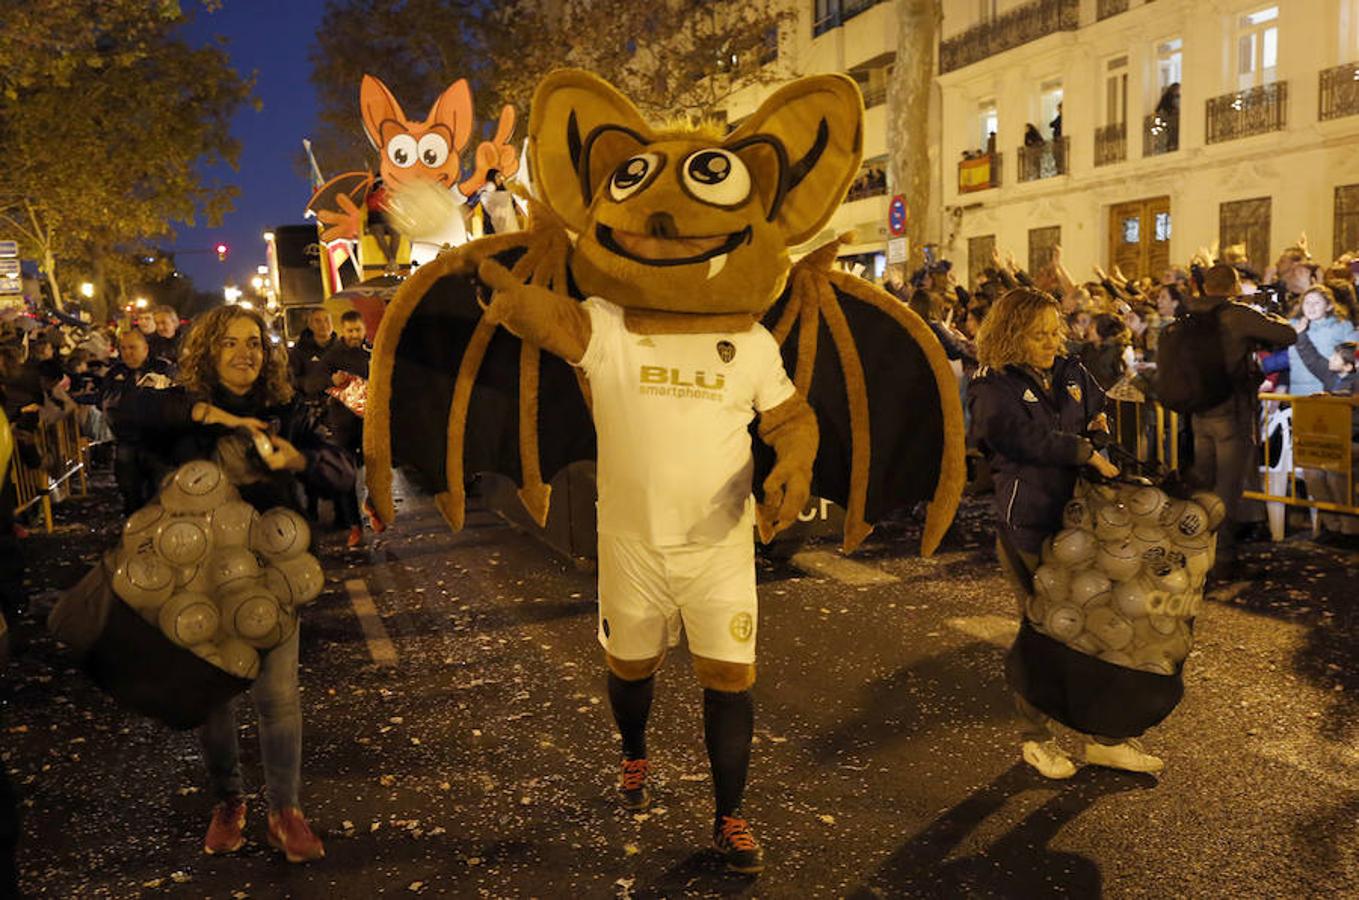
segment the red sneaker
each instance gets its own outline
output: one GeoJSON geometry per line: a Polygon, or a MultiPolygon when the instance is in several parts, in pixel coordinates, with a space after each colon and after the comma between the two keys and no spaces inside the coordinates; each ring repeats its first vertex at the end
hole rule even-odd
{"type": "Polygon", "coordinates": [[[243,830],[246,819],[246,804],[241,796],[234,796],[220,802],[214,807],[212,819],[204,841],[204,853],[211,855],[229,854],[238,851],[244,844],[243,830]]]}
{"type": "Polygon", "coordinates": [[[325,854],[322,842],[314,833],[299,808],[294,806],[278,811],[271,811],[268,815],[268,839],[271,846],[283,851],[288,862],[297,863],[312,861],[323,858],[325,854]]]}
{"type": "Polygon", "coordinates": [[[378,515],[377,510],[366,497],[362,505],[363,512],[369,517],[369,523],[374,532],[379,534],[385,531],[387,526],[378,515]]]}
{"type": "Polygon", "coordinates": [[[651,795],[647,785],[647,777],[649,765],[647,758],[632,760],[623,760],[619,791],[625,808],[632,811],[645,810],[651,803],[651,795]]]}
{"type": "Polygon", "coordinates": [[[361,526],[352,526],[348,533],[346,544],[348,549],[354,549],[360,546],[363,541],[363,530],[361,526]]]}
{"type": "Polygon", "coordinates": [[[719,817],[714,824],[714,846],[722,856],[728,870],[743,874],[758,874],[764,870],[764,861],[762,849],[750,829],[746,819],[723,815],[719,817]]]}

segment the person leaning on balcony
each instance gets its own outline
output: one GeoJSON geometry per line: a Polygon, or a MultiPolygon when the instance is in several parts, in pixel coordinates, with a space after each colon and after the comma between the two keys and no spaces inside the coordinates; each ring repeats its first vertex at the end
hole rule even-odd
{"type": "Polygon", "coordinates": [[[1024,138],[1024,146],[1030,148],[1043,146],[1046,142],[1036,125],[1032,123],[1027,123],[1024,138]]]}

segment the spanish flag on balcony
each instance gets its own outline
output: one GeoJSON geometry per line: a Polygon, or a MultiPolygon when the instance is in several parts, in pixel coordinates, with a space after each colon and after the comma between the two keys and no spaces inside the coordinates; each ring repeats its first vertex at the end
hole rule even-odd
{"type": "Polygon", "coordinates": [[[958,165],[958,189],[960,193],[982,190],[989,188],[993,185],[992,174],[993,157],[986,155],[973,159],[960,161],[958,165]]]}

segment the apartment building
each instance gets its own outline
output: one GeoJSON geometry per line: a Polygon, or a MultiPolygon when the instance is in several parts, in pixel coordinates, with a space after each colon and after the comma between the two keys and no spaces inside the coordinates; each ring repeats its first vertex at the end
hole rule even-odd
{"type": "MultiPolygon", "coordinates": [[[[989,261],[992,247],[1011,252],[1030,268],[1042,267],[1057,244],[1069,265],[1120,265],[1125,273],[1159,274],[1168,262],[1185,262],[1199,246],[1244,244],[1252,262],[1263,266],[1305,231],[1318,257],[1359,247],[1359,0],[944,0],[938,55],[937,102],[930,104],[934,210],[912,211],[911,238],[938,241],[958,264],[973,273],[989,261]]],[[[819,241],[851,227],[860,235],[846,256],[884,251],[889,184],[875,173],[887,171],[886,87],[896,50],[895,4],[878,0],[789,0],[800,4],[796,34],[785,34],[779,48],[799,73],[845,71],[861,82],[867,109],[864,175],[819,241]]],[[[771,88],[754,88],[732,98],[726,109],[731,122],[748,113],[771,88]]]]}

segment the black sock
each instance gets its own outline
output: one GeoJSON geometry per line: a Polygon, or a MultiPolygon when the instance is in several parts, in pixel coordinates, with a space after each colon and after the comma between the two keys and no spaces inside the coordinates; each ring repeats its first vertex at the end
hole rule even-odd
{"type": "Polygon", "coordinates": [[[712,769],[717,817],[735,815],[741,803],[749,766],[751,741],[753,733],[753,700],[749,691],[729,692],[704,689],[704,713],[705,741],[712,769]]]}
{"type": "Polygon", "coordinates": [[[647,754],[645,733],[654,692],[654,675],[638,681],[626,681],[610,671],[608,677],[608,693],[613,714],[622,739],[623,754],[625,759],[632,760],[645,758],[647,754]]]}

